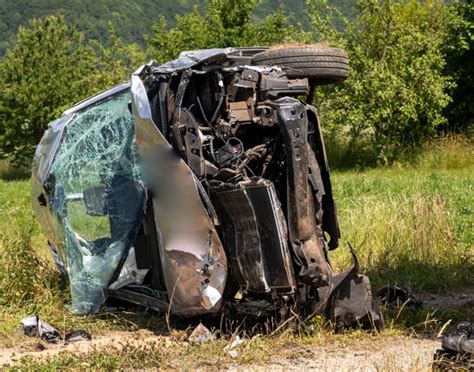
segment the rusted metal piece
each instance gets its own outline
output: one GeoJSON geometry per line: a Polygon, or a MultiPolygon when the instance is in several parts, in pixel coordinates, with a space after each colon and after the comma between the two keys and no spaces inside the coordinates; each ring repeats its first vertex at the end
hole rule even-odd
{"type": "Polygon", "coordinates": [[[280,129],[284,139],[288,165],[287,172],[287,193],[288,219],[290,238],[297,257],[300,268],[299,276],[303,282],[310,284],[327,285],[332,275],[332,269],[327,261],[324,250],[324,241],[322,236],[318,236],[315,205],[308,181],[310,168],[307,139],[308,134],[307,130],[308,124],[305,106],[299,101],[292,98],[281,98],[274,103],[280,129]]]}
{"type": "Polygon", "coordinates": [[[228,106],[229,116],[229,121],[234,124],[237,122],[252,122],[252,111],[246,101],[240,101],[238,102],[230,102],[228,106]]]}

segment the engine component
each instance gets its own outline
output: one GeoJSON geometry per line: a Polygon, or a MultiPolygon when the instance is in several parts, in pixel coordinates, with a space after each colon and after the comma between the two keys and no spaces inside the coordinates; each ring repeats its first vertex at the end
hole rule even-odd
{"type": "Polygon", "coordinates": [[[223,238],[230,258],[229,265],[237,285],[250,292],[263,293],[273,291],[280,293],[293,293],[296,287],[287,241],[287,233],[283,214],[280,207],[273,184],[267,180],[261,179],[247,183],[242,183],[236,186],[230,185],[225,185],[211,189],[211,197],[221,218],[223,238]]]}

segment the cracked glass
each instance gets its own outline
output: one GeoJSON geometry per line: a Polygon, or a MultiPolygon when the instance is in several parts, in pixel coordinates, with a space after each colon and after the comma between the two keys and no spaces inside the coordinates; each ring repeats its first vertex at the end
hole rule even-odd
{"type": "Polygon", "coordinates": [[[143,217],[146,195],[139,169],[135,140],[134,125],[128,106],[130,95],[128,91],[104,100],[77,113],[74,119],[66,126],[62,141],[51,166],[47,183],[53,190],[50,204],[63,229],[64,243],[62,254],[66,261],[66,269],[69,277],[73,311],[79,314],[95,314],[107,297],[107,288],[132,245],[143,217]]]}

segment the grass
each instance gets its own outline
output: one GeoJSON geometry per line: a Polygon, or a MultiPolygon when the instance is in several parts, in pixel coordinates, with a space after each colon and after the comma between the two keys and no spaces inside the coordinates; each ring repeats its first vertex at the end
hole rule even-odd
{"type": "MultiPolygon", "coordinates": [[[[335,170],[332,175],[342,234],[341,247],[329,254],[335,268],[344,269],[351,265],[350,254],[344,245],[349,240],[356,250],[362,266],[371,279],[375,289],[387,282],[404,284],[416,291],[441,292],[472,289],[474,273],[473,227],[474,201],[474,144],[467,139],[451,138],[432,144],[415,158],[389,167],[360,170],[335,170]]],[[[62,305],[69,300],[67,285],[60,277],[47,251],[46,241],[35,220],[31,209],[29,181],[25,177],[25,172],[9,169],[7,163],[0,163],[0,280],[0,346],[10,346],[26,340],[16,332],[22,316],[37,314],[62,331],[80,328],[96,334],[108,330],[133,330],[147,328],[159,333],[165,332],[163,319],[146,313],[104,313],[94,317],[79,317],[71,315],[62,305]]],[[[41,369],[78,367],[113,368],[127,368],[153,366],[176,366],[170,358],[191,358],[197,353],[205,365],[205,360],[213,355],[217,365],[229,363],[228,356],[222,356],[223,341],[218,340],[206,346],[188,346],[166,356],[158,350],[147,359],[141,357],[142,347],[131,346],[125,352],[121,350],[96,351],[82,356],[66,355],[40,362],[24,360],[19,366],[41,369]]],[[[426,325],[426,319],[438,318],[437,326],[448,319],[474,318],[474,314],[449,310],[433,314],[424,310],[419,312],[386,313],[391,332],[404,330],[417,324],[426,325]]],[[[313,336],[265,337],[254,342],[245,355],[232,362],[245,364],[255,360],[264,360],[262,349],[270,355],[282,349],[284,343],[314,344],[322,335],[313,336]]],[[[333,335],[340,343],[351,337],[367,337],[356,332],[350,336],[333,335]]]]}
{"type": "MultiPolygon", "coordinates": [[[[409,285],[413,290],[441,292],[472,287],[474,272],[474,149],[472,142],[452,139],[433,144],[424,154],[408,164],[397,164],[388,168],[378,168],[361,171],[334,172],[333,177],[334,192],[337,203],[343,241],[350,241],[358,253],[361,263],[376,286],[389,282],[409,285]]],[[[343,246],[331,254],[336,267],[342,268],[350,264],[350,256],[343,246]]]]}

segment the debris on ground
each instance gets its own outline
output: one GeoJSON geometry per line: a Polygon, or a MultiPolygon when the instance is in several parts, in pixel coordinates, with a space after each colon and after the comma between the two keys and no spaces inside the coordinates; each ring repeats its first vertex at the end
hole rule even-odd
{"type": "Polygon", "coordinates": [[[46,323],[41,321],[38,316],[31,316],[29,317],[24,317],[21,322],[23,329],[24,335],[31,337],[38,337],[45,341],[52,343],[57,343],[61,341],[60,333],[53,327],[46,323]]]}
{"type": "Polygon", "coordinates": [[[232,342],[232,343],[224,347],[223,351],[232,358],[236,358],[238,355],[239,354],[237,350],[236,350],[238,346],[244,342],[245,341],[241,339],[240,336],[237,335],[233,341],[232,342]]]}
{"type": "Polygon", "coordinates": [[[433,366],[433,370],[441,370],[453,368],[461,368],[469,370],[474,370],[474,325],[467,321],[464,321],[451,328],[447,335],[442,338],[442,348],[435,351],[433,366]]]}
{"type": "Polygon", "coordinates": [[[193,330],[193,331],[187,340],[191,343],[205,343],[213,340],[214,336],[212,332],[206,327],[201,323],[193,330]]]}
{"type": "Polygon", "coordinates": [[[91,334],[83,330],[74,330],[76,331],[71,331],[65,334],[65,341],[66,343],[70,343],[82,341],[89,341],[93,340],[91,334]]]}
{"type": "MultiPolygon", "coordinates": [[[[31,337],[39,337],[40,339],[50,343],[58,343],[63,340],[60,335],[59,331],[52,326],[40,320],[39,316],[32,316],[28,317],[24,317],[21,321],[22,327],[25,335],[31,337]]],[[[91,341],[92,337],[89,333],[83,330],[74,330],[66,333],[64,339],[65,343],[71,343],[81,341],[91,341]]]]}
{"type": "Polygon", "coordinates": [[[397,308],[401,306],[405,306],[409,308],[417,310],[423,308],[423,302],[412,294],[409,288],[405,286],[393,285],[388,284],[381,289],[376,293],[381,301],[382,305],[386,306],[390,308],[397,308]]]}

